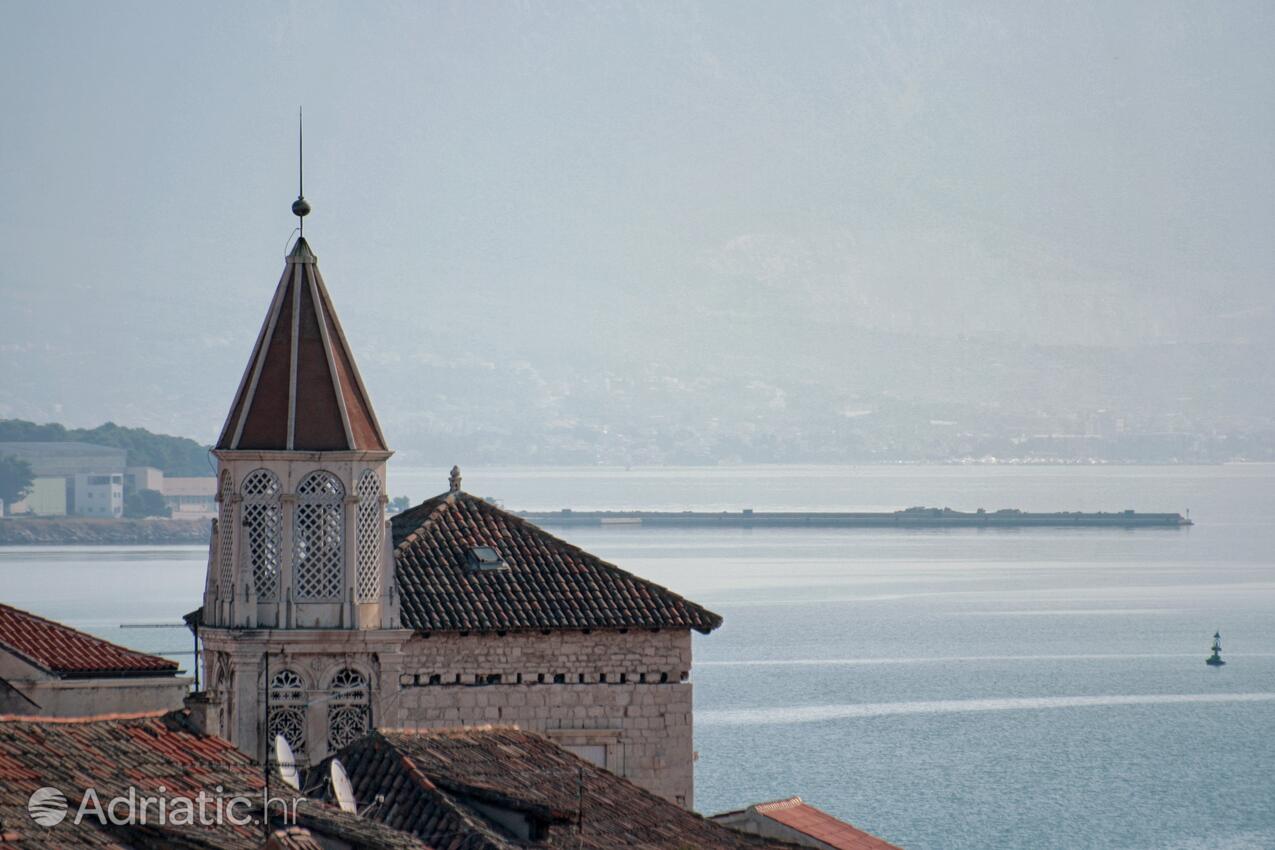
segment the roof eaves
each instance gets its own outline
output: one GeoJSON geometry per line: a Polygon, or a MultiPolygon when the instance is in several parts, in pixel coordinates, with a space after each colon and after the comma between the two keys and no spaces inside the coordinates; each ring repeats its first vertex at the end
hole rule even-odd
{"type": "Polygon", "coordinates": [[[161,661],[165,664],[134,668],[126,667],[115,667],[96,669],[87,669],[61,666],[33,656],[0,637],[0,649],[15,656],[45,673],[61,678],[77,678],[148,675],[175,675],[179,672],[177,663],[126,648],[33,613],[0,603],[0,608],[6,608],[21,617],[37,623],[48,629],[70,633],[108,647],[123,654],[134,657],[161,661]]]}

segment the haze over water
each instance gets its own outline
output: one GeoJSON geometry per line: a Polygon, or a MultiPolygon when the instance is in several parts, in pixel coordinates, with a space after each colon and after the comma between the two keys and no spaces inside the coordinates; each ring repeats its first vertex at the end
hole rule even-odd
{"type": "MultiPolygon", "coordinates": [[[[1275,758],[1275,562],[1275,466],[1204,467],[741,467],[702,469],[466,469],[466,490],[499,498],[510,508],[814,509],[895,508],[918,504],[967,508],[1190,510],[1198,525],[1187,530],[1009,530],[991,531],[570,529],[564,537],[639,574],[672,587],[726,616],[723,628],[695,642],[697,808],[706,813],[794,794],[912,850],[1111,848],[1122,850],[1245,850],[1275,847],[1275,802],[1269,770],[1275,758]],[[1203,664],[1214,629],[1221,629],[1228,665],[1218,671],[1203,664]]],[[[119,622],[173,622],[199,603],[206,554],[197,548],[0,549],[3,600],[144,649],[189,651],[189,635],[179,630],[119,630],[119,622]]],[[[420,499],[444,489],[444,470],[391,469],[391,491],[420,499]]]]}

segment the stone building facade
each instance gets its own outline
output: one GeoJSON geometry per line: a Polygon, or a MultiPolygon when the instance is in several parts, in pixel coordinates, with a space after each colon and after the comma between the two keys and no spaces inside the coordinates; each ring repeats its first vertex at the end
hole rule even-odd
{"type": "Polygon", "coordinates": [[[362,737],[371,728],[419,728],[501,723],[545,733],[565,747],[689,808],[692,804],[691,629],[707,633],[721,624],[718,616],[658,585],[629,574],[462,490],[456,469],[446,492],[385,522],[386,464],[390,454],[309,245],[300,238],[291,252],[218,443],[218,516],[211,539],[203,606],[190,618],[202,641],[206,689],[188,702],[205,729],[228,738],[255,758],[269,758],[275,735],[283,735],[303,763],[314,764],[362,737]]]}
{"type": "Polygon", "coordinates": [[[691,641],[689,631],[591,631],[587,632],[515,633],[505,635],[440,633],[426,638],[416,635],[406,644],[397,700],[389,709],[386,726],[429,728],[476,722],[509,725],[544,734],[569,750],[684,805],[690,805],[693,763],[690,670],[691,641]]]}

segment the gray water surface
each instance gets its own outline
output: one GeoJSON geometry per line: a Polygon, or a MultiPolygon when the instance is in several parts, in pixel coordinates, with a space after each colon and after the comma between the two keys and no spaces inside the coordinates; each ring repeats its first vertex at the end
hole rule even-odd
{"type": "MultiPolygon", "coordinates": [[[[1275,466],[1204,467],[751,467],[702,469],[465,469],[466,489],[500,498],[509,508],[786,509],[889,509],[917,505],[1055,510],[1190,510],[1198,525],[1186,530],[1045,529],[984,531],[571,529],[571,541],[724,614],[724,627],[696,640],[697,809],[712,812],[793,794],[912,850],[1097,848],[1219,850],[1275,847],[1275,466]],[[1228,666],[1217,670],[1203,665],[1212,633],[1222,630],[1228,666]]],[[[188,652],[189,635],[181,630],[119,630],[118,623],[173,622],[199,604],[206,554],[200,547],[78,548],[0,548],[0,599],[146,650],[188,652]]],[[[391,470],[391,491],[423,498],[445,487],[446,470],[391,470]]]]}

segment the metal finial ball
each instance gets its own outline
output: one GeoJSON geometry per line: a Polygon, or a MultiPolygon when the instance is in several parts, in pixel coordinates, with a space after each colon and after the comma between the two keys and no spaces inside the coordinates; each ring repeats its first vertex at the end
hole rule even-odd
{"type": "Polygon", "coordinates": [[[310,213],[311,207],[304,197],[299,196],[292,204],[291,209],[293,214],[299,217],[304,217],[310,213]]]}

